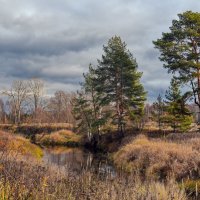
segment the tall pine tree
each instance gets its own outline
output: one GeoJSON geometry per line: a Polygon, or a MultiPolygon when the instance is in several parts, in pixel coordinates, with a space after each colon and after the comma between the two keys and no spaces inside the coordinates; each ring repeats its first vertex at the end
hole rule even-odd
{"type": "Polygon", "coordinates": [[[104,110],[103,109],[103,105],[101,102],[101,94],[97,92],[97,88],[96,81],[98,77],[97,76],[96,71],[92,65],[90,63],[88,73],[84,74],[83,75],[85,80],[83,84],[83,90],[84,90],[87,97],[87,100],[90,105],[90,106],[92,113],[91,112],[92,118],[92,125],[93,135],[97,135],[97,138],[100,134],[101,128],[106,122],[109,116],[109,112],[104,110]]]}
{"type": "Polygon", "coordinates": [[[117,124],[118,130],[123,136],[126,124],[128,120],[132,120],[138,117],[142,114],[144,105],[144,101],[146,100],[146,94],[140,80],[142,73],[137,71],[138,67],[136,61],[133,57],[129,50],[127,49],[126,44],[122,41],[120,37],[115,36],[111,38],[108,42],[107,46],[103,46],[104,54],[101,60],[98,60],[98,66],[96,70],[97,75],[96,84],[98,93],[101,94],[101,101],[103,105],[110,105],[114,112],[113,117],[112,115],[113,123],[117,124]]]}
{"type": "Polygon", "coordinates": [[[103,107],[100,100],[100,94],[97,92],[95,82],[96,84],[96,75],[94,67],[90,64],[88,73],[84,74],[83,73],[84,78],[84,82],[80,85],[82,85],[82,90],[77,92],[77,94],[73,101],[73,113],[75,118],[77,122],[77,128],[80,132],[85,133],[87,132],[88,138],[90,141],[93,140],[97,140],[98,143],[99,136],[101,132],[101,127],[105,124],[107,120],[109,115],[108,116],[109,113],[105,111],[103,113],[103,107]]]}
{"type": "Polygon", "coordinates": [[[164,62],[163,66],[167,69],[169,73],[175,74],[179,80],[183,85],[190,84],[191,88],[190,92],[192,92],[193,99],[195,104],[200,108],[200,13],[198,12],[187,11],[178,15],[178,19],[172,21],[172,25],[169,32],[163,33],[161,38],[154,42],[155,48],[159,49],[160,53],[160,60],[164,62]]]}

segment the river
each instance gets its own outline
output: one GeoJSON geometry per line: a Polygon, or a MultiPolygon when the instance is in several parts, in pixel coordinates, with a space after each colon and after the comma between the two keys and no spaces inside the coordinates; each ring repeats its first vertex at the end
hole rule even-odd
{"type": "Polygon", "coordinates": [[[44,153],[43,160],[46,164],[51,165],[55,165],[61,167],[65,167],[72,172],[78,174],[83,172],[84,171],[91,171],[101,176],[102,177],[107,177],[107,176],[111,177],[111,178],[116,176],[116,171],[114,167],[110,161],[108,160],[107,156],[100,154],[95,154],[87,150],[80,148],[55,147],[53,148],[48,148],[44,149],[44,153]]]}

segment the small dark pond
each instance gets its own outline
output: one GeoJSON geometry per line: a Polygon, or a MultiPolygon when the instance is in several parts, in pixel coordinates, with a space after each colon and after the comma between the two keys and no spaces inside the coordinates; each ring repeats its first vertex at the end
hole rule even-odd
{"type": "Polygon", "coordinates": [[[54,147],[56,148],[52,148],[44,149],[44,153],[43,160],[46,163],[51,165],[55,165],[61,167],[65,167],[74,173],[81,173],[84,171],[91,171],[102,176],[106,176],[107,178],[108,174],[111,178],[116,176],[116,172],[115,169],[112,164],[105,155],[91,153],[91,152],[81,148],[74,148],[58,147],[54,147]]]}

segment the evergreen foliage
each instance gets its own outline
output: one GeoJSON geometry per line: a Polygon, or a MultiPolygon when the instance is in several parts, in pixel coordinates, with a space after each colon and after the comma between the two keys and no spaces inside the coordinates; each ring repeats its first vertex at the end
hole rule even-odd
{"type": "Polygon", "coordinates": [[[109,105],[111,106],[114,113],[112,117],[113,123],[118,126],[118,130],[123,134],[127,120],[132,120],[138,118],[142,114],[144,106],[144,102],[146,99],[146,94],[140,80],[142,73],[137,71],[138,66],[136,61],[133,57],[129,50],[127,49],[126,44],[122,41],[120,37],[115,36],[111,38],[108,42],[107,46],[103,46],[104,54],[101,60],[98,60],[98,66],[96,71],[98,76],[97,81],[97,90],[102,96],[102,104],[109,105]]]}
{"type": "Polygon", "coordinates": [[[84,75],[84,82],[82,85],[82,92],[78,92],[74,105],[74,113],[75,117],[79,122],[78,127],[81,127],[88,131],[88,135],[100,135],[102,126],[111,121],[118,127],[118,131],[123,135],[125,130],[125,126],[128,122],[138,118],[143,114],[144,102],[146,99],[146,94],[140,80],[142,73],[137,71],[138,65],[130,52],[127,48],[125,43],[121,39],[120,37],[115,36],[109,40],[107,46],[103,46],[104,54],[101,60],[98,60],[98,66],[95,68],[90,64],[88,73],[84,75]]]}
{"type": "Polygon", "coordinates": [[[158,98],[157,96],[157,101],[153,103],[153,109],[154,107],[152,114],[154,119],[158,124],[159,130],[161,130],[164,120],[163,118],[165,110],[165,104],[163,100],[161,95],[159,94],[158,98]]]}
{"type": "Polygon", "coordinates": [[[80,132],[82,132],[87,133],[88,139],[91,140],[92,136],[92,125],[93,121],[92,116],[92,110],[88,100],[87,99],[86,95],[85,95],[84,91],[78,91],[72,102],[73,109],[73,113],[74,117],[75,118],[77,123],[76,125],[76,129],[80,132]]]}
{"type": "Polygon", "coordinates": [[[181,84],[190,84],[192,89],[191,90],[194,100],[195,104],[200,108],[200,13],[191,11],[187,11],[178,15],[179,19],[172,21],[172,25],[170,28],[170,32],[162,34],[162,38],[157,40],[153,42],[156,48],[160,50],[161,55],[160,56],[160,60],[164,62],[164,67],[167,68],[169,73],[173,73],[177,77],[181,84]]]}
{"type": "Polygon", "coordinates": [[[166,96],[165,94],[166,99],[166,103],[168,115],[165,117],[167,122],[170,124],[173,129],[174,132],[179,131],[183,132],[188,130],[193,120],[193,118],[191,114],[186,106],[186,102],[187,100],[186,95],[181,95],[181,92],[179,88],[179,84],[175,78],[174,77],[171,81],[169,89],[166,92],[166,96]]]}

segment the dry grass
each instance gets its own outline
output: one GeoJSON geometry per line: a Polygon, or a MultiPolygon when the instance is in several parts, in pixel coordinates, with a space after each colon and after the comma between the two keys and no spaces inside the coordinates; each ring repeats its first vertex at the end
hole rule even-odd
{"type": "Polygon", "coordinates": [[[59,130],[61,131],[57,131],[50,134],[42,134],[36,135],[36,142],[43,145],[53,145],[51,146],[58,145],[74,146],[78,146],[80,144],[81,140],[81,136],[76,134],[73,132],[69,130],[59,130]]]}
{"type": "MultiPolygon", "coordinates": [[[[200,144],[200,137],[186,137],[181,136],[177,139],[172,139],[178,143],[172,142],[170,136],[164,141],[156,139],[150,140],[143,136],[135,138],[119,150],[114,156],[114,161],[117,166],[131,172],[136,172],[129,175],[123,173],[114,177],[101,177],[100,174],[89,171],[83,171],[80,175],[74,174],[67,168],[61,168],[47,165],[38,160],[33,157],[36,146],[32,144],[26,139],[20,136],[12,135],[4,132],[0,132],[0,199],[5,200],[22,200],[26,199],[43,200],[61,200],[65,199],[70,200],[159,200],[185,200],[189,198],[186,195],[185,191],[194,195],[200,192],[196,190],[196,184],[199,188],[199,181],[187,181],[180,184],[176,183],[173,178],[180,180],[186,177],[199,178],[200,156],[199,146],[200,144]],[[155,178],[165,178],[164,182],[154,179],[155,178]]],[[[72,132],[67,130],[61,130],[50,134],[38,135],[41,141],[53,144],[65,144],[70,141],[80,142],[80,137],[72,132]]]]}
{"type": "Polygon", "coordinates": [[[70,200],[173,200],[187,200],[186,196],[183,190],[172,180],[166,182],[165,184],[154,181],[148,182],[143,182],[137,176],[131,177],[117,177],[113,179],[109,179],[109,177],[103,180],[97,176],[99,175],[84,171],[83,173],[75,176],[66,169],[56,168],[49,166],[44,166],[43,164],[39,163],[32,159],[27,160],[27,159],[11,157],[4,154],[4,156],[0,156],[0,166],[1,164],[0,173],[0,199],[19,200],[29,199],[40,200],[48,200],[52,199],[61,200],[65,199],[70,200]]]}
{"type": "Polygon", "coordinates": [[[194,178],[192,177],[199,178],[200,160],[200,154],[192,145],[186,144],[179,144],[165,141],[157,140],[150,140],[143,136],[139,136],[134,140],[123,147],[116,153],[114,155],[114,163],[119,167],[129,172],[137,172],[142,175],[146,177],[150,177],[154,176],[154,177],[163,179],[164,178],[172,176],[179,180],[187,177],[194,178]]]}
{"type": "Polygon", "coordinates": [[[200,195],[200,180],[187,180],[185,181],[180,184],[180,188],[182,188],[186,191],[187,195],[188,193],[189,195],[194,197],[194,196],[198,197],[195,199],[199,199],[200,195]]]}
{"type": "Polygon", "coordinates": [[[171,141],[184,145],[188,145],[199,152],[200,152],[200,133],[198,132],[191,132],[187,133],[182,133],[170,134],[165,138],[167,141],[171,141]]]}
{"type": "MultiPolygon", "coordinates": [[[[100,174],[89,171],[82,171],[82,173],[78,175],[73,174],[68,168],[52,166],[45,164],[31,156],[27,156],[28,154],[21,153],[21,145],[7,145],[14,142],[19,143],[19,141],[28,141],[26,139],[3,132],[2,131],[0,140],[2,145],[0,149],[0,199],[5,200],[23,200],[27,199],[34,200],[81,200],[154,200],[186,200],[187,198],[183,188],[182,190],[178,184],[171,180],[166,181],[164,184],[157,181],[143,181],[137,176],[122,176],[110,177],[111,176],[101,177],[100,174]],[[3,143],[5,144],[4,146],[2,141],[7,141],[3,143]],[[13,150],[15,154],[12,153],[13,150]]],[[[67,137],[73,137],[73,133],[68,132],[68,133],[62,131],[58,134],[67,137]]],[[[25,151],[30,151],[30,148],[25,151]]]]}
{"type": "Polygon", "coordinates": [[[12,154],[17,154],[29,156],[33,156],[37,158],[41,158],[43,154],[42,150],[37,146],[31,143],[30,142],[29,140],[22,137],[23,136],[15,135],[11,134],[6,132],[0,131],[0,151],[9,151],[11,155],[12,154]]]}
{"type": "Polygon", "coordinates": [[[38,123],[34,124],[22,124],[18,125],[8,124],[0,124],[0,129],[6,131],[13,133],[19,133],[27,136],[31,136],[37,134],[44,133],[49,133],[65,129],[66,130],[72,130],[73,127],[72,124],[64,123],[38,123]]]}

